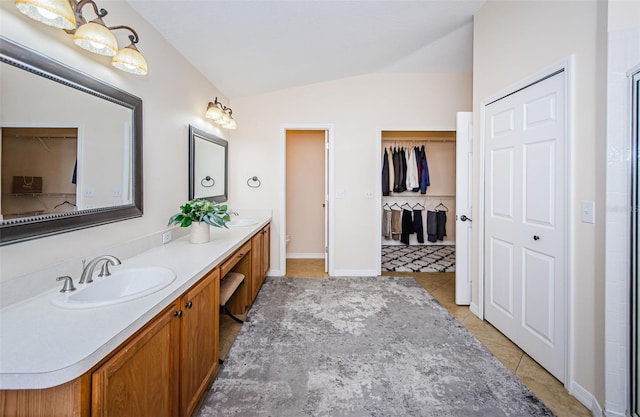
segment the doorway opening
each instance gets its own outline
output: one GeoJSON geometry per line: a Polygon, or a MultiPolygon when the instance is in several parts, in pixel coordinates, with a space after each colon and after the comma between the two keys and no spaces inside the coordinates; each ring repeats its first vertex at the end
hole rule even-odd
{"type": "Polygon", "coordinates": [[[333,127],[329,125],[288,125],[281,128],[282,178],[282,200],[280,244],[280,262],[283,275],[287,276],[288,264],[295,270],[310,276],[325,276],[331,273],[333,267],[332,234],[332,202],[330,190],[332,186],[332,159],[333,127]]]}

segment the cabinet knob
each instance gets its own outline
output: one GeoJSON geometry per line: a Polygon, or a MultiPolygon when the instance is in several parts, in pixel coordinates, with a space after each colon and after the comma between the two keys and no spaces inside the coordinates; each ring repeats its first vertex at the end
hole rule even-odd
{"type": "Polygon", "coordinates": [[[537,241],[538,239],[539,241],[540,237],[536,235],[535,236],[534,234],[533,239],[537,241]]]}
{"type": "Polygon", "coordinates": [[[189,309],[192,308],[192,301],[189,301],[185,303],[185,308],[189,309]]]}
{"type": "Polygon", "coordinates": [[[173,317],[181,318],[183,313],[181,310],[176,310],[178,311],[175,311],[173,315],[175,316],[173,317]]]}
{"type": "Polygon", "coordinates": [[[267,232],[267,230],[263,230],[262,233],[262,234],[266,234],[267,232]]]}
{"type": "Polygon", "coordinates": [[[241,258],[245,255],[243,253],[239,253],[237,257],[238,257],[239,260],[241,258]]]}

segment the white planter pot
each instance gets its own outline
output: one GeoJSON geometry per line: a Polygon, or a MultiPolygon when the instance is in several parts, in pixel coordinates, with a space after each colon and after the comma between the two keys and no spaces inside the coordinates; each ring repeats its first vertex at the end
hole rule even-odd
{"type": "Polygon", "coordinates": [[[209,242],[210,238],[210,227],[207,223],[203,222],[195,222],[191,224],[190,239],[191,243],[199,244],[200,243],[205,243],[209,242]]]}

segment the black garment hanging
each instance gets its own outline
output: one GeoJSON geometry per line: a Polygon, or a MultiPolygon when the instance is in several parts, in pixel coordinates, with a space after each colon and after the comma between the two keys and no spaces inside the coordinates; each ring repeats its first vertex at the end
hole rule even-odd
{"type": "Polygon", "coordinates": [[[439,203],[436,207],[436,239],[442,241],[445,235],[446,237],[446,213],[448,212],[448,208],[442,203],[439,203]]]}
{"type": "Polygon", "coordinates": [[[390,196],[390,180],[389,163],[389,159],[387,149],[385,148],[383,159],[382,178],[382,196],[390,196]]]}
{"type": "Polygon", "coordinates": [[[400,241],[408,246],[409,243],[409,235],[414,232],[413,228],[412,211],[405,209],[403,209],[402,214],[402,229],[400,241]]]}
{"type": "Polygon", "coordinates": [[[405,150],[403,147],[400,151],[401,173],[401,178],[399,184],[399,188],[400,192],[403,192],[407,190],[406,186],[407,170],[407,160],[405,150]]]}
{"type": "Polygon", "coordinates": [[[420,209],[415,209],[414,207],[413,214],[413,229],[417,236],[418,243],[424,243],[424,234],[422,216],[422,210],[420,209]]]}
{"type": "Polygon", "coordinates": [[[430,242],[437,242],[436,234],[437,236],[437,217],[436,219],[437,212],[433,211],[427,211],[427,240],[430,242]]]}
{"type": "Polygon", "coordinates": [[[446,237],[446,212],[444,211],[437,211],[436,214],[436,239],[442,241],[444,237],[445,235],[446,237]]]}
{"type": "Polygon", "coordinates": [[[401,160],[399,152],[396,148],[393,148],[392,157],[394,168],[394,177],[393,192],[400,192],[400,185],[399,187],[400,182],[402,169],[401,164],[401,160]]]}

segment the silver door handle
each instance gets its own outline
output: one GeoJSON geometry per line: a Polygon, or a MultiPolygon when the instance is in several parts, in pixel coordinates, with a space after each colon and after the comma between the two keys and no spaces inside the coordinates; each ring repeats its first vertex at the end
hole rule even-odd
{"type": "Polygon", "coordinates": [[[465,215],[461,215],[460,218],[461,221],[467,221],[467,220],[471,222],[473,220],[465,215]]]}

